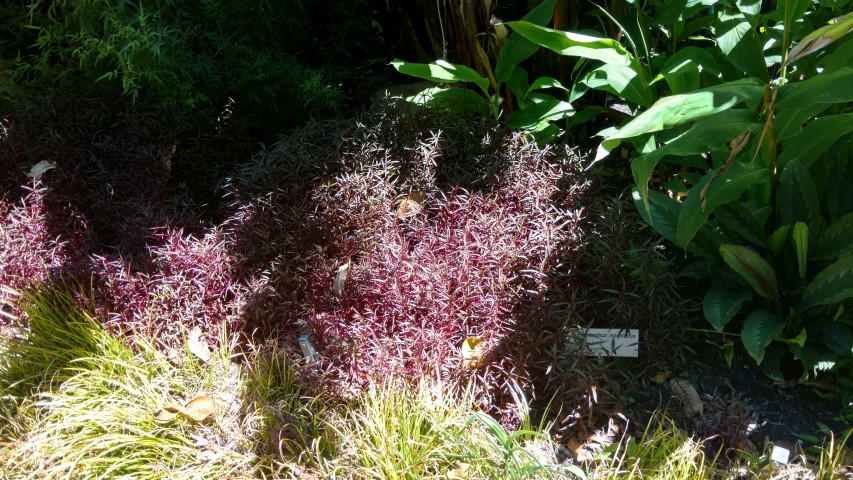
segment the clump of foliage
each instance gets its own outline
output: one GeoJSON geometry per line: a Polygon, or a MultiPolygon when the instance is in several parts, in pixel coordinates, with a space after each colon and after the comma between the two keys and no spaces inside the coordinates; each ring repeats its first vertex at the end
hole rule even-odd
{"type": "MultiPolygon", "coordinates": [[[[238,116],[252,125],[253,131],[268,134],[286,126],[302,122],[310,115],[333,115],[344,107],[346,94],[342,85],[342,69],[354,54],[360,55],[376,36],[366,18],[371,12],[368,1],[346,2],[346,15],[329,13],[345,9],[343,4],[329,4],[326,9],[311,9],[303,0],[267,1],[251,3],[223,0],[187,4],[156,0],[110,3],[94,1],[35,2],[27,6],[6,6],[10,31],[18,33],[14,41],[3,46],[9,70],[6,80],[31,94],[47,85],[63,85],[68,88],[86,90],[85,85],[101,86],[101,92],[120,92],[134,101],[158,106],[162,114],[183,120],[212,117],[224,124],[238,116]],[[340,23],[340,29],[317,31],[332,21],[340,23]]],[[[6,92],[17,98],[20,88],[6,92]]]]}
{"type": "Polygon", "coordinates": [[[230,187],[240,212],[229,221],[231,242],[240,254],[237,260],[259,285],[253,307],[262,323],[277,325],[290,336],[309,332],[322,356],[337,372],[337,377],[357,385],[396,372],[411,376],[425,370],[449,373],[459,368],[459,348],[466,337],[482,338],[491,373],[501,371],[518,380],[529,378],[524,361],[552,347],[538,341],[544,324],[561,325],[566,320],[540,315],[551,298],[552,270],[573,246],[572,198],[560,192],[560,186],[571,182],[572,160],[521,143],[520,138],[489,133],[490,124],[470,124],[468,117],[422,112],[418,115],[389,113],[364,131],[327,124],[313,127],[311,138],[294,135],[258,157],[233,179],[230,187]]]}

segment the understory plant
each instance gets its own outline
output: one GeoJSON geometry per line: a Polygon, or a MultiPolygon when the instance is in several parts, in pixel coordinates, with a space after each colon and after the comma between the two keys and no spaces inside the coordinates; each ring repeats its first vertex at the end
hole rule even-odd
{"type": "MultiPolygon", "coordinates": [[[[842,36],[853,27],[853,13],[801,37],[798,46],[790,48],[799,32],[792,24],[803,17],[811,3],[786,1],[774,13],[762,15],[741,4],[730,7],[731,14],[742,18],[750,25],[762,24],[781,31],[781,39],[768,33],[763,43],[743,40],[738,46],[754,62],[761,75],[735,80],[683,94],[664,97],[622,127],[600,133],[605,138],[599,149],[599,159],[626,139],[640,152],[630,163],[636,183],[635,200],[644,218],[662,235],[701,258],[683,273],[694,277],[710,279],[711,287],[704,299],[705,318],[720,332],[739,314],[745,316],[739,335],[748,352],[771,377],[807,378],[825,370],[848,371],[853,354],[853,317],[845,306],[853,292],[853,199],[848,187],[853,179],[851,152],[853,125],[850,109],[853,70],[847,66],[853,42],[842,36]],[[648,187],[654,173],[664,177],[663,193],[648,187]],[[767,82],[764,64],[775,65],[773,81],[767,82]]],[[[721,51],[731,58],[736,53],[721,51]]]]}

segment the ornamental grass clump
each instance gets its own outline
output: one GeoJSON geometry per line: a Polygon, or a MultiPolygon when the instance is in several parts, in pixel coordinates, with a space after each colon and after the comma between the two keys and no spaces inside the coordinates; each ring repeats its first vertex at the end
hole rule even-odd
{"type": "Polygon", "coordinates": [[[286,139],[244,167],[229,183],[235,213],[227,223],[237,263],[249,274],[255,311],[244,318],[292,335],[309,334],[333,377],[355,386],[395,372],[410,377],[428,371],[451,374],[459,369],[459,347],[467,336],[483,341],[483,364],[521,380],[529,377],[523,360],[545,346],[537,344],[537,330],[549,323],[565,322],[543,315],[553,284],[553,271],[574,247],[576,214],[572,209],[572,198],[561,190],[573,167],[570,157],[533,146],[484,122],[427,112],[407,116],[384,112],[364,120],[368,127],[333,123],[315,124],[286,139]]]}

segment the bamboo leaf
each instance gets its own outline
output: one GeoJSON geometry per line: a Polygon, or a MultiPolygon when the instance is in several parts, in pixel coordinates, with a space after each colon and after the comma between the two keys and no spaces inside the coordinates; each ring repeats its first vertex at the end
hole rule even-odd
{"type": "Polygon", "coordinates": [[[765,350],[775,337],[783,331],[785,323],[780,317],[765,310],[755,310],[745,319],[743,328],[741,334],[742,341],[748,352],[756,361],[760,365],[764,358],[765,350]]]}
{"type": "Polygon", "coordinates": [[[758,293],[765,298],[778,299],[779,297],[777,280],[775,271],[767,261],[751,248],[737,245],[725,244],[720,247],[720,252],[724,260],[729,266],[743,277],[754,289],[758,293]]]}
{"type": "Polygon", "coordinates": [[[815,306],[836,303],[853,296],[853,256],[847,256],[832,264],[816,275],[806,288],[803,294],[801,302],[801,308],[807,308],[815,306]]]}

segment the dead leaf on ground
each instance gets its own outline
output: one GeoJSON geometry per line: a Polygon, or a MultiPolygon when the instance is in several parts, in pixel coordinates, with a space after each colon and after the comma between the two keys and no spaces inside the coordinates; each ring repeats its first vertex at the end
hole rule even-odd
{"type": "Polygon", "coordinates": [[[211,358],[210,350],[208,344],[202,337],[202,333],[200,327],[195,327],[190,330],[187,339],[187,346],[190,352],[199,359],[202,363],[208,363],[211,358]]]}
{"type": "Polygon", "coordinates": [[[335,278],[333,282],[333,291],[334,295],[338,298],[342,298],[344,293],[344,289],[346,278],[347,278],[350,266],[350,262],[348,262],[340,266],[337,271],[335,278]]]}
{"type": "Polygon", "coordinates": [[[484,345],[483,340],[477,337],[467,337],[463,342],[461,349],[461,356],[463,361],[463,365],[470,368],[476,368],[482,366],[484,354],[484,345]]]}
{"type": "Polygon", "coordinates": [[[608,422],[608,428],[605,430],[600,430],[595,433],[584,440],[576,438],[569,439],[568,447],[574,454],[577,461],[586,463],[591,461],[605,449],[615,443],[620,441],[624,435],[625,430],[622,424],[614,418],[610,418],[608,422]]]}
{"type": "Polygon", "coordinates": [[[413,191],[400,203],[396,215],[399,218],[406,218],[411,217],[417,214],[422,210],[425,199],[425,192],[421,191],[413,191]]]}
{"type": "Polygon", "coordinates": [[[26,174],[26,176],[31,178],[38,179],[46,172],[51,169],[56,168],[56,163],[47,160],[43,160],[31,167],[31,168],[26,174]]]}
{"type": "Polygon", "coordinates": [[[670,386],[673,393],[683,405],[685,416],[689,418],[695,416],[704,414],[704,405],[698,393],[689,381],[681,379],[671,379],[670,386]]]}
{"type": "Polygon", "coordinates": [[[651,378],[652,381],[658,384],[662,383],[669,378],[672,374],[672,372],[668,371],[662,371],[664,372],[659,372],[653,376],[651,378]]]}
{"type": "Polygon", "coordinates": [[[172,420],[179,416],[183,417],[196,422],[203,421],[215,412],[217,407],[218,402],[213,398],[207,395],[200,395],[187,403],[183,406],[177,405],[171,405],[163,408],[155,412],[153,416],[156,421],[163,422],[167,422],[172,420]]]}

